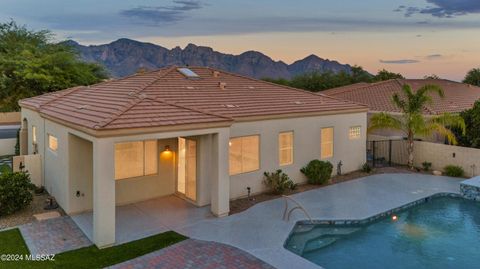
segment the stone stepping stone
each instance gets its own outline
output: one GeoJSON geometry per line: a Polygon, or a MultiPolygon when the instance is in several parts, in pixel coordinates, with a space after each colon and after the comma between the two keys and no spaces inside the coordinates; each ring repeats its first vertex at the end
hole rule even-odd
{"type": "Polygon", "coordinates": [[[59,212],[57,211],[52,211],[50,212],[42,213],[33,215],[34,217],[37,221],[41,221],[49,219],[57,218],[61,216],[59,212]]]}

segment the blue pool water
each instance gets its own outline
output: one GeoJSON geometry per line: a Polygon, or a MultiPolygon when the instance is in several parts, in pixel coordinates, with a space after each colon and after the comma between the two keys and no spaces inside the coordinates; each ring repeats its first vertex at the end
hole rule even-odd
{"type": "Polygon", "coordinates": [[[457,268],[461,269],[480,268],[480,203],[459,198],[445,197],[439,197],[396,214],[398,220],[394,220],[391,216],[373,223],[361,226],[297,225],[286,243],[286,248],[295,253],[327,269],[370,268],[409,269],[432,268],[438,269],[445,268],[457,268]]]}

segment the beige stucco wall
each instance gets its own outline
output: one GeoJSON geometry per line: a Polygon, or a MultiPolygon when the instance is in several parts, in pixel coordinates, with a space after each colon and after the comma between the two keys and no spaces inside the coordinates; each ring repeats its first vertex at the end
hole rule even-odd
{"type": "Polygon", "coordinates": [[[95,138],[84,133],[64,126],[43,118],[36,112],[22,107],[22,120],[27,120],[28,133],[27,142],[28,150],[28,154],[34,154],[34,149],[32,139],[32,126],[36,126],[37,130],[37,154],[41,155],[42,161],[43,184],[47,190],[57,201],[64,210],[68,213],[75,212],[71,209],[77,209],[83,206],[74,203],[80,203],[79,199],[74,199],[69,196],[76,196],[72,192],[75,188],[70,186],[70,182],[69,177],[70,173],[70,169],[78,169],[69,165],[69,138],[71,134],[89,141],[95,141],[95,138]],[[54,152],[48,148],[48,134],[51,134],[58,139],[58,150],[54,152]]]}
{"type": "Polygon", "coordinates": [[[245,196],[247,195],[247,187],[251,187],[252,193],[264,192],[265,188],[262,183],[264,171],[274,171],[279,168],[289,175],[291,179],[298,183],[304,182],[307,180],[299,170],[311,160],[320,158],[320,133],[322,128],[327,127],[334,127],[334,154],[333,158],[325,159],[333,164],[335,173],[338,162],[341,160],[343,164],[342,169],[343,173],[358,170],[366,161],[365,153],[366,149],[366,131],[367,117],[366,113],[356,113],[352,114],[346,114],[311,117],[270,120],[252,122],[236,123],[232,125],[230,136],[235,137],[251,135],[260,135],[260,170],[231,176],[230,185],[230,198],[233,199],[245,196]],[[278,155],[278,134],[285,131],[294,131],[294,163],[286,166],[279,166],[278,155]],[[350,140],[348,136],[349,128],[353,126],[361,126],[361,130],[362,134],[360,139],[350,140]]]}
{"type": "MultiPolygon", "coordinates": [[[[0,113],[0,125],[15,125],[20,124],[21,120],[21,113],[19,112],[3,112],[5,113],[0,113]]],[[[0,156],[5,155],[14,155],[15,153],[15,147],[17,139],[15,138],[7,138],[5,139],[0,139],[0,156]]]]}
{"type": "Polygon", "coordinates": [[[175,191],[176,173],[175,164],[175,159],[177,147],[177,141],[174,137],[173,139],[166,139],[158,140],[159,155],[158,158],[158,173],[159,174],[126,179],[116,180],[116,204],[119,205],[132,203],[166,195],[173,194],[175,191]],[[166,145],[169,145],[172,151],[172,154],[163,154],[163,151],[166,145]]]}
{"type": "MultiPolygon", "coordinates": [[[[231,176],[228,189],[230,199],[235,199],[247,195],[246,187],[251,186],[253,194],[266,190],[262,183],[264,171],[273,171],[281,167],[296,182],[306,182],[306,178],[298,171],[311,160],[320,158],[320,132],[322,127],[334,127],[334,157],[326,160],[332,162],[335,171],[339,160],[343,163],[342,169],[344,173],[356,170],[365,162],[366,113],[359,113],[297,118],[282,119],[235,123],[229,128],[217,128],[176,132],[157,133],[98,139],[83,133],[42,118],[37,113],[23,108],[23,117],[28,119],[29,131],[32,125],[37,126],[38,150],[45,160],[44,171],[44,181],[47,189],[68,213],[91,209],[91,203],[82,200],[92,200],[92,187],[86,183],[79,183],[80,178],[89,178],[70,164],[81,161],[77,158],[90,161],[85,155],[72,157],[69,153],[69,144],[77,150],[84,148],[88,140],[94,143],[102,141],[108,150],[105,154],[114,160],[114,144],[120,142],[154,139],[159,139],[159,154],[167,143],[176,152],[177,136],[194,137],[198,142],[197,205],[201,206],[211,204],[212,180],[216,175],[212,172],[218,170],[220,166],[228,168],[228,158],[223,158],[216,163],[214,159],[219,150],[214,144],[215,138],[213,134],[227,131],[230,137],[260,134],[260,169],[252,172],[231,176]],[[294,131],[294,164],[282,167],[278,166],[278,134],[285,131],[294,131]],[[59,146],[57,152],[52,152],[46,145],[48,132],[57,137],[59,146]],[[349,140],[348,131],[351,126],[361,126],[362,134],[361,139],[349,140]],[[78,198],[75,194],[78,189],[83,194],[78,198]],[[87,141],[78,142],[78,137],[87,141]],[[71,134],[78,136],[73,139],[71,134]]],[[[170,160],[159,157],[159,175],[113,181],[115,182],[115,204],[125,204],[175,193],[176,169],[175,153],[170,160]]],[[[114,161],[109,161],[102,169],[108,171],[114,171],[114,161]]],[[[31,144],[31,132],[28,136],[29,154],[34,150],[31,144]]],[[[228,142],[222,147],[228,147],[228,142]]]]}
{"type": "Polygon", "coordinates": [[[428,142],[416,141],[414,147],[414,162],[416,167],[422,167],[422,162],[426,161],[432,163],[432,169],[438,170],[442,171],[446,165],[456,165],[460,166],[464,169],[466,176],[476,176],[480,174],[480,149],[462,147],[428,142]]]}
{"type": "Polygon", "coordinates": [[[5,155],[14,155],[15,153],[15,147],[17,139],[15,138],[8,138],[6,139],[0,139],[0,156],[5,155]]]}
{"type": "Polygon", "coordinates": [[[5,124],[20,123],[21,121],[21,113],[19,112],[3,112],[5,113],[0,113],[0,124],[5,124]]]}

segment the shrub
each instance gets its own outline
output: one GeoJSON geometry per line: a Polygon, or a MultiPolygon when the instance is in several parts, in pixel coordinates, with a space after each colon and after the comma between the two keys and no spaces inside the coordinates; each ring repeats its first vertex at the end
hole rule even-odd
{"type": "Polygon", "coordinates": [[[6,215],[11,214],[19,210],[24,208],[30,204],[33,199],[32,192],[35,186],[31,182],[28,174],[24,172],[8,172],[0,175],[0,215],[6,215]]]}
{"type": "Polygon", "coordinates": [[[426,161],[422,163],[423,170],[426,171],[430,171],[432,164],[433,163],[429,162],[426,161]]]}
{"type": "Polygon", "coordinates": [[[371,167],[368,163],[364,163],[366,164],[363,164],[362,168],[362,172],[369,173],[373,170],[372,169],[371,167]]]}
{"type": "Polygon", "coordinates": [[[452,177],[463,177],[465,172],[464,171],[462,167],[453,165],[448,165],[444,167],[445,176],[446,175],[452,177]]]}
{"type": "Polygon", "coordinates": [[[1,166],[0,164],[0,174],[12,172],[12,170],[10,166],[6,164],[2,164],[1,166]]]}
{"type": "Polygon", "coordinates": [[[273,193],[278,194],[283,194],[287,189],[293,190],[296,188],[297,184],[293,183],[293,182],[289,177],[288,175],[284,173],[280,169],[276,171],[271,173],[269,172],[264,172],[264,179],[263,183],[269,188],[271,189],[273,193]]]}
{"type": "Polygon", "coordinates": [[[333,166],[329,161],[312,160],[304,167],[300,170],[307,178],[308,179],[308,183],[313,184],[323,184],[327,182],[331,177],[331,175],[333,170],[333,166]]]}

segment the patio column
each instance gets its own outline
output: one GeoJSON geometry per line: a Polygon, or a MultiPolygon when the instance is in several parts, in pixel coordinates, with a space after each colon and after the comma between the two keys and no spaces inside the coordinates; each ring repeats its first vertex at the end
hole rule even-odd
{"type": "Polygon", "coordinates": [[[225,128],[213,135],[212,155],[212,177],[211,206],[211,210],[214,215],[218,217],[227,216],[229,212],[230,188],[229,165],[229,146],[230,132],[229,128],[225,128]]]}
{"type": "Polygon", "coordinates": [[[93,155],[93,235],[94,243],[100,248],[111,246],[115,243],[115,190],[114,167],[114,143],[107,140],[98,139],[94,142],[93,155]]]}

